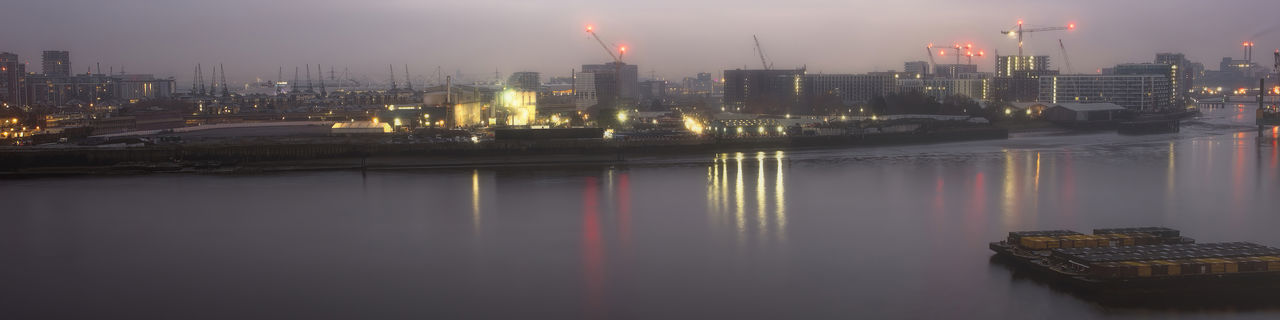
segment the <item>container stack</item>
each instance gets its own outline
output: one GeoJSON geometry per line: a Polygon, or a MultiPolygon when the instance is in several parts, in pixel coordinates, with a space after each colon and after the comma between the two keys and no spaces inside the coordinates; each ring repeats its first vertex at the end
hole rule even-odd
{"type": "Polygon", "coordinates": [[[1087,235],[1069,230],[1032,231],[1010,232],[1006,243],[1018,246],[1023,249],[1034,251],[1048,250],[1064,248],[1086,248],[1123,247],[1165,244],[1176,244],[1195,243],[1192,239],[1181,236],[1178,230],[1161,227],[1135,227],[1129,228],[1095,229],[1093,235],[1087,235]]]}
{"type": "Polygon", "coordinates": [[[1226,243],[1192,244],[1164,244],[1121,247],[1081,248],[1064,248],[1052,250],[1049,260],[1075,266],[1095,277],[1112,278],[1197,275],[1202,274],[1223,274],[1245,272],[1265,272],[1280,271],[1280,249],[1269,247],[1247,242],[1230,242],[1226,243]]]}

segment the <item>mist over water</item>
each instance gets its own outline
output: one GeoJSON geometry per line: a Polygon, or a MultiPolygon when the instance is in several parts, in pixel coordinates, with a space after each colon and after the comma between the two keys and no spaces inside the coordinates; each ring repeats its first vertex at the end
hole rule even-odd
{"type": "Polygon", "coordinates": [[[1268,318],[1280,316],[1280,308],[1110,308],[1020,277],[992,262],[986,244],[1014,230],[1095,228],[1156,225],[1174,227],[1202,242],[1249,241],[1279,247],[1280,163],[1275,130],[1260,141],[1253,130],[1253,108],[1212,109],[1174,135],[1122,136],[1111,133],[1020,133],[1007,140],[833,150],[755,151],[674,158],[642,158],[623,165],[301,173],[242,176],[165,175],[17,180],[0,184],[6,207],[0,218],[0,318],[325,318],[625,318],[1000,318],[1160,318],[1175,317],[1268,318]]]}

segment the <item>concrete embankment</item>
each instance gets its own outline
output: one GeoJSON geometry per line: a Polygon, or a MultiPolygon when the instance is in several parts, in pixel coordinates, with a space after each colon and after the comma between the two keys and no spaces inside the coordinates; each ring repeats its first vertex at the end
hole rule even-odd
{"type": "Polygon", "coordinates": [[[336,169],[516,165],[624,162],[630,157],[770,150],[784,150],[796,148],[825,148],[928,143],[1007,138],[1008,131],[1000,128],[982,127],[939,130],[926,133],[898,133],[840,136],[811,136],[729,139],[708,137],[680,139],[498,141],[476,143],[375,143],[348,141],[325,143],[184,144],[110,148],[86,147],[52,148],[18,148],[0,149],[0,172],[13,176],[53,174],[77,174],[151,172],[245,172],[336,169]]]}

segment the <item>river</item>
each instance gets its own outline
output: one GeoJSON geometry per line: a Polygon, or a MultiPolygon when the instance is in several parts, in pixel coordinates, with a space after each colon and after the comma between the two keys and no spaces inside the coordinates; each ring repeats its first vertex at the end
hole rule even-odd
{"type": "Polygon", "coordinates": [[[992,263],[986,244],[1014,230],[1169,226],[1202,242],[1249,241],[1280,247],[1280,159],[1274,130],[1257,140],[1251,106],[1209,110],[1175,134],[1126,136],[1109,133],[1017,133],[1007,140],[827,150],[766,151],[632,160],[626,164],[413,170],[308,172],[256,175],[166,175],[0,180],[0,319],[166,319],[294,318],[333,319],[610,318],[614,319],[1019,318],[1280,318],[1280,307],[1111,307],[1013,274],[1007,267],[992,263]]]}

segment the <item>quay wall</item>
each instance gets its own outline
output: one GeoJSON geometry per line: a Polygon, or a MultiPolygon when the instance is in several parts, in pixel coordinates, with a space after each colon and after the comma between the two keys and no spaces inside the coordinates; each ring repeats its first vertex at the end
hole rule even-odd
{"type": "Polygon", "coordinates": [[[37,168],[97,168],[123,165],[215,163],[219,166],[264,167],[374,167],[451,165],[591,161],[623,161],[632,156],[753,151],[767,149],[774,150],[949,142],[954,141],[1008,138],[1006,129],[987,127],[943,130],[926,133],[897,133],[861,135],[730,138],[703,137],[689,138],[623,140],[549,140],[430,143],[375,143],[346,141],[305,143],[301,142],[281,143],[209,144],[183,144],[130,147],[0,148],[0,172],[16,172],[37,168]]]}

